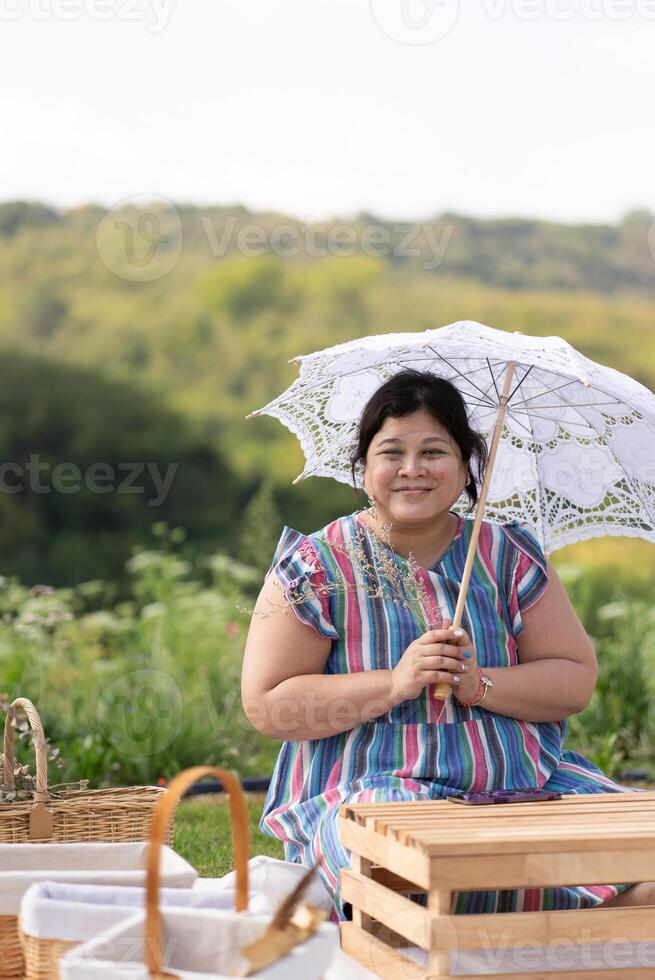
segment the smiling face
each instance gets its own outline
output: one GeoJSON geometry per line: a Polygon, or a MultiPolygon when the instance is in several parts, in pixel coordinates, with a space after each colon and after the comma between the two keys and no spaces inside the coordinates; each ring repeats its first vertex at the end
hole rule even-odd
{"type": "Polygon", "coordinates": [[[392,523],[397,525],[420,524],[448,511],[461,495],[468,480],[468,469],[462,458],[459,447],[447,430],[425,408],[400,418],[387,418],[372,440],[367,452],[364,474],[364,487],[370,498],[374,500],[379,517],[383,523],[392,523]]]}

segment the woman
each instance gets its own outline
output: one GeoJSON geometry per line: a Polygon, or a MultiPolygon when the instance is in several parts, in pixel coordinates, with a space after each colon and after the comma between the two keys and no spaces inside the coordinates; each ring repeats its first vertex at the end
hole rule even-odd
{"type": "MultiPolygon", "coordinates": [[[[465,490],[473,507],[478,499],[473,465],[479,482],[486,460],[485,440],[469,428],[465,406],[455,386],[433,375],[409,370],[396,374],[373,394],[362,413],[351,467],[363,466],[364,489],[375,506],[340,518],[307,537],[285,526],[250,626],[243,665],[242,696],[246,714],[258,731],[283,741],[262,816],[261,829],[284,842],[286,859],[315,867],[335,899],[334,920],[349,917],[339,896],[339,870],[350,863],[350,853],[339,842],[337,816],[341,803],[437,799],[455,792],[531,786],[566,792],[626,792],[581,755],[562,748],[567,717],[585,708],[593,692],[598,671],[594,648],[574,612],[563,587],[532,534],[516,523],[499,526],[483,521],[459,636],[451,628],[473,524],[449,510],[465,490]],[[373,592],[362,570],[369,561],[384,569],[405,568],[411,552],[435,628],[427,631],[407,605],[373,592]],[[452,695],[445,704],[432,696],[435,684],[450,684],[452,695]]],[[[654,883],[453,893],[454,913],[583,908],[606,904],[649,904],[655,901],[654,883]]]]}

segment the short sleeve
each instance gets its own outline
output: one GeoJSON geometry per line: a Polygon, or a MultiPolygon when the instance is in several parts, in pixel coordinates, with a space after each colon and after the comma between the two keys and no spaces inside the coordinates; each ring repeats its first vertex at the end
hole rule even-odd
{"type": "Polygon", "coordinates": [[[291,528],[285,526],[275,551],[272,563],[266,577],[273,572],[283,587],[283,594],[297,618],[321,635],[331,639],[338,639],[339,635],[332,622],[330,614],[329,589],[330,582],[315,547],[310,538],[291,528]]]}
{"type": "Polygon", "coordinates": [[[547,560],[534,534],[517,521],[505,526],[505,531],[515,547],[511,591],[509,598],[509,610],[514,637],[517,638],[523,630],[522,614],[534,604],[543,595],[548,583],[547,560]]]}

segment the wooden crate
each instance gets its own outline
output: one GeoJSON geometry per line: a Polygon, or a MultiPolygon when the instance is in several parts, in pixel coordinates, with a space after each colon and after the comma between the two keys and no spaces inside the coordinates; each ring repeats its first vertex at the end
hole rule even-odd
{"type": "MultiPolygon", "coordinates": [[[[563,942],[589,946],[615,941],[638,943],[655,939],[655,908],[649,906],[484,914],[451,914],[452,891],[637,882],[655,880],[655,792],[567,795],[556,801],[468,806],[446,801],[342,805],[338,818],[341,843],[352,852],[351,868],[341,870],[342,898],[353,905],[353,921],[341,923],[342,950],[379,976],[393,980],[425,980],[450,976],[452,950],[528,949],[563,942]],[[399,951],[400,946],[424,950],[425,967],[399,951]],[[404,896],[426,892],[427,908],[404,896]]],[[[615,975],[616,970],[585,970],[492,973],[497,977],[525,980],[552,978],[578,980],[615,975]]],[[[622,980],[652,980],[655,972],[650,966],[629,969],[619,968],[622,980]]],[[[472,980],[484,974],[466,974],[472,980]]]]}

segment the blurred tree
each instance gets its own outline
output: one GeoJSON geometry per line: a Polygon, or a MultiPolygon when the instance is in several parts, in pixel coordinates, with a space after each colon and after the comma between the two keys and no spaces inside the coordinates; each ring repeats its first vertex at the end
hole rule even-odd
{"type": "Polygon", "coordinates": [[[11,236],[20,228],[24,226],[40,227],[49,224],[59,223],[61,219],[58,212],[38,202],[13,201],[0,204],[0,235],[11,236]]]}
{"type": "Polygon", "coordinates": [[[299,286],[287,265],[277,258],[270,256],[249,256],[237,255],[224,259],[213,269],[202,277],[200,285],[201,295],[209,308],[217,312],[227,312],[237,321],[245,320],[272,309],[289,313],[296,308],[299,298],[299,286]]]}
{"type": "Polygon", "coordinates": [[[57,330],[65,318],[68,311],[67,304],[53,285],[49,283],[44,283],[33,286],[23,297],[19,310],[19,317],[24,329],[36,338],[45,340],[51,337],[57,330]]]}
{"type": "Polygon", "coordinates": [[[185,526],[195,550],[210,551],[221,543],[235,544],[240,503],[248,490],[209,443],[200,438],[189,423],[163,406],[159,400],[127,385],[102,378],[95,372],[69,367],[7,351],[0,360],[0,573],[20,576],[24,581],[70,584],[91,578],[121,577],[123,567],[134,546],[149,541],[149,528],[155,519],[185,526]]]}

